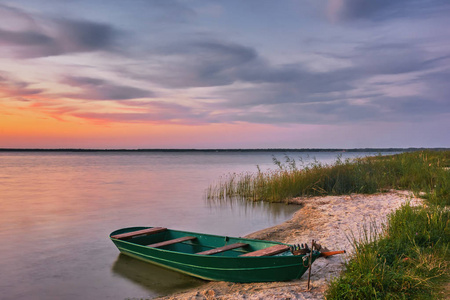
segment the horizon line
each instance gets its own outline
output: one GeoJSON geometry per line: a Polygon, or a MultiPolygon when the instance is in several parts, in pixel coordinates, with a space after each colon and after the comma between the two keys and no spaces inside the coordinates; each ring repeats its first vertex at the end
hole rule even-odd
{"type": "Polygon", "coordinates": [[[272,151],[303,152],[381,152],[413,151],[422,150],[450,150],[450,148],[444,147],[363,147],[359,148],[138,148],[134,149],[118,148],[104,149],[106,148],[0,148],[0,152],[76,152],[268,152],[272,151]]]}

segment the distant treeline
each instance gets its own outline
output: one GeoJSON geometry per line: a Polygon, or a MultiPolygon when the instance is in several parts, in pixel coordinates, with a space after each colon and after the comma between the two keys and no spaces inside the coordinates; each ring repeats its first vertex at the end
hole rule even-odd
{"type": "Polygon", "coordinates": [[[0,148],[0,152],[407,152],[425,150],[435,150],[437,151],[450,150],[450,148],[354,148],[350,149],[336,148],[276,148],[254,149],[87,149],[65,148],[50,149],[34,148],[0,148]]]}

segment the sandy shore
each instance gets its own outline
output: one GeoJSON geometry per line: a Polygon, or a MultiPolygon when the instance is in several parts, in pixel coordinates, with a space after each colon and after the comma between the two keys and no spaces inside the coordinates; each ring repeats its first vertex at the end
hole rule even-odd
{"type": "Polygon", "coordinates": [[[407,191],[392,191],[388,193],[369,195],[354,195],[301,198],[292,199],[290,203],[303,206],[291,219],[282,224],[250,234],[249,238],[272,240],[290,244],[311,243],[312,239],[331,250],[346,250],[347,254],[317,259],[312,268],[311,282],[313,287],[310,291],[306,291],[307,283],[307,273],[301,279],[287,282],[257,283],[244,284],[223,282],[210,282],[196,289],[164,297],[157,299],[310,299],[322,299],[328,281],[339,274],[342,270],[344,261],[350,257],[353,251],[349,237],[354,236],[358,237],[364,228],[376,226],[380,228],[389,213],[398,208],[405,202],[410,201],[412,205],[418,205],[422,202],[407,191]]]}

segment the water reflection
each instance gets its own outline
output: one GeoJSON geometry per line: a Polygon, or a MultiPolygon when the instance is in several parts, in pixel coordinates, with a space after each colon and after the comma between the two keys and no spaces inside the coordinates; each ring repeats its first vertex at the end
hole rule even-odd
{"type": "Polygon", "coordinates": [[[112,268],[113,273],[129,280],[145,289],[153,296],[161,296],[199,286],[207,282],[205,281],[157,266],[152,264],[141,261],[122,254],[120,254],[114,264],[112,268]]]}
{"type": "Polygon", "coordinates": [[[244,215],[248,215],[252,214],[256,211],[267,216],[269,220],[285,219],[293,214],[297,210],[301,207],[298,205],[282,203],[272,203],[261,201],[249,201],[244,198],[240,197],[214,198],[209,198],[205,197],[204,201],[207,206],[211,209],[226,209],[234,210],[244,215]]]}

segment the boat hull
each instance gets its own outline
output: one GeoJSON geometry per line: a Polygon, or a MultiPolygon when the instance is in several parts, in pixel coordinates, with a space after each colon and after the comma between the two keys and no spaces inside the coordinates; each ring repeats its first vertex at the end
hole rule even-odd
{"type": "MultiPolygon", "coordinates": [[[[309,256],[294,256],[288,250],[287,253],[273,256],[249,257],[240,257],[241,252],[234,253],[229,250],[227,254],[209,255],[198,255],[194,253],[186,253],[189,251],[182,251],[190,247],[195,247],[190,245],[180,245],[178,249],[172,250],[150,247],[129,241],[111,238],[121,253],[157,265],[199,278],[207,280],[238,282],[256,282],[285,281],[299,278],[308,270],[309,256]]],[[[198,239],[214,240],[214,238],[222,239],[225,238],[234,242],[250,243],[252,247],[258,247],[260,242],[266,246],[277,245],[281,243],[235,238],[223,237],[186,232],[176,231],[176,233],[188,235],[197,235],[198,239]]],[[[312,259],[315,260],[321,253],[314,251],[312,259]]],[[[128,230],[136,230],[141,229],[144,227],[135,227],[128,230]]],[[[110,234],[112,236],[123,231],[117,231],[110,234]]]]}

